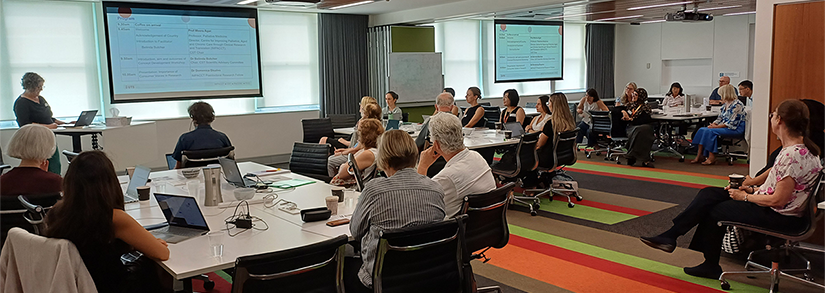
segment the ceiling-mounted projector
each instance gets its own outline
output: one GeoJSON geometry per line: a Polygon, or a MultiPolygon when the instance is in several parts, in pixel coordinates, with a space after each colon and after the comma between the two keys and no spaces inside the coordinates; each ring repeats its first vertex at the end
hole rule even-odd
{"type": "Polygon", "coordinates": [[[708,21],[712,21],[714,17],[710,14],[688,11],[681,11],[674,13],[667,13],[664,20],[669,21],[694,22],[708,21]]]}

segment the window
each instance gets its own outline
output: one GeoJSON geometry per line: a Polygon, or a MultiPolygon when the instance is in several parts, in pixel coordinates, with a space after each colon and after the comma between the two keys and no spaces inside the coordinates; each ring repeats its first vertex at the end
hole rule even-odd
{"type": "Polygon", "coordinates": [[[435,43],[437,52],[442,52],[443,63],[444,83],[445,87],[451,87],[455,89],[456,93],[456,99],[463,99],[468,88],[474,86],[480,86],[479,81],[480,68],[479,55],[479,36],[480,22],[471,20],[462,20],[460,21],[454,21],[438,23],[434,24],[436,35],[435,43]]]}
{"type": "Polygon", "coordinates": [[[565,23],[564,29],[563,60],[563,76],[564,80],[555,81],[555,90],[565,92],[575,92],[573,91],[583,92],[586,88],[586,57],[585,46],[586,30],[584,24],[577,24],[565,23]]]}
{"type": "Polygon", "coordinates": [[[317,14],[303,13],[291,13],[259,10],[261,62],[264,93],[263,101],[258,103],[258,107],[272,107],[319,104],[319,82],[317,14]]]}

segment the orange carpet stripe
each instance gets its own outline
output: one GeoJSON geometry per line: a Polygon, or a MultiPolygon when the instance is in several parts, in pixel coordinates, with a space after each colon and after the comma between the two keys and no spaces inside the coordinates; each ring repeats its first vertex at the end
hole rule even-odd
{"type": "Polygon", "coordinates": [[[621,277],[585,266],[566,261],[512,245],[508,245],[501,249],[488,250],[485,254],[492,259],[487,263],[492,265],[518,273],[555,286],[576,292],[673,292],[655,286],[621,277]]]}
{"type": "MultiPolygon", "coordinates": [[[[658,168],[654,171],[661,173],[667,173],[677,175],[682,175],[714,179],[728,180],[729,178],[726,176],[712,175],[708,174],[683,171],[671,170],[658,168]]],[[[575,163],[580,164],[584,164],[605,166],[612,167],[631,169],[638,169],[638,167],[632,167],[624,165],[620,165],[613,163],[606,163],[589,161],[579,160],[575,163]]]]}

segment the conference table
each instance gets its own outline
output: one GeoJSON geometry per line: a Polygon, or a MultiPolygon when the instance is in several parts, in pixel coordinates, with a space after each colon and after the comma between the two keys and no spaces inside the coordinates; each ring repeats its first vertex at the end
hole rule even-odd
{"type": "Polygon", "coordinates": [[[72,139],[72,152],[78,153],[82,152],[82,144],[81,137],[85,135],[91,135],[92,150],[96,150],[100,149],[99,140],[98,136],[101,135],[108,130],[118,129],[127,127],[155,123],[147,121],[139,122],[135,121],[131,125],[121,126],[110,126],[95,124],[87,126],[69,128],[60,126],[56,129],[52,130],[56,135],[70,136],[72,139]]]}
{"type": "Polygon", "coordinates": [[[715,119],[719,114],[718,109],[713,109],[716,111],[702,112],[680,113],[655,113],[650,116],[654,121],[659,122],[660,126],[656,134],[659,144],[658,142],[659,149],[653,152],[654,155],[660,152],[668,152],[676,155],[680,157],[680,161],[684,161],[684,155],[677,151],[678,143],[672,134],[674,125],[678,124],[684,127],[695,124],[700,125],[711,119],[715,119]]]}
{"type": "MultiPolygon", "coordinates": [[[[503,132],[492,129],[484,128],[473,128],[472,132],[468,134],[465,133],[464,139],[464,143],[467,148],[472,150],[517,144],[520,140],[515,138],[507,139],[506,140],[503,132]]],[[[342,134],[352,134],[354,130],[351,126],[350,128],[338,128],[334,129],[335,133],[342,134]]],[[[415,131],[410,134],[412,138],[416,139],[421,131],[415,131]]]]}
{"type": "MultiPolygon", "coordinates": [[[[284,200],[295,203],[299,209],[325,207],[325,197],[331,195],[331,186],[323,182],[316,182],[289,190],[276,189],[272,194],[277,194],[277,199],[263,202],[264,193],[256,193],[254,198],[249,201],[249,214],[262,220],[253,222],[256,228],[247,230],[229,227],[224,221],[232,215],[238,203],[234,198],[234,187],[223,181],[221,186],[224,203],[217,206],[207,207],[202,205],[204,196],[204,188],[202,171],[196,178],[187,179],[177,170],[151,172],[149,185],[152,193],[163,193],[192,196],[196,198],[210,230],[210,235],[204,235],[173,244],[169,244],[170,256],[169,260],[158,263],[173,279],[184,282],[176,284],[177,287],[183,286],[183,290],[191,292],[191,278],[203,274],[233,267],[235,261],[238,257],[285,250],[317,243],[344,234],[349,235],[349,224],[336,227],[327,227],[324,221],[303,224],[298,214],[291,214],[281,210],[273,202],[284,200]],[[212,246],[217,239],[223,247],[222,256],[213,257],[212,246]],[[214,237],[215,233],[219,233],[219,237],[214,237]],[[267,230],[259,230],[266,226],[267,230]]],[[[165,218],[153,195],[149,200],[126,204],[125,211],[143,226],[164,222],[165,218]]],[[[352,191],[345,191],[345,201],[339,204],[339,214],[332,216],[331,220],[350,217],[355,207],[359,193],[352,191]]],[[[242,174],[274,169],[267,166],[251,162],[244,162],[237,164],[242,174]]],[[[268,176],[261,176],[261,180],[278,181],[285,179],[315,180],[301,175],[287,172],[268,176]]],[[[120,176],[121,184],[128,184],[128,176],[120,176]]],[[[245,209],[246,205],[241,205],[241,209],[245,209]]]]}

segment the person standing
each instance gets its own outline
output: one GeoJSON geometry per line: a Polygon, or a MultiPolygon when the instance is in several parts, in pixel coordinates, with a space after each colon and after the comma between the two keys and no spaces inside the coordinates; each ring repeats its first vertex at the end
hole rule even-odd
{"type": "MultiPolygon", "coordinates": [[[[24,91],[16,100],[13,107],[18,126],[22,127],[29,124],[37,124],[42,125],[50,129],[57,129],[59,125],[66,123],[53,117],[53,113],[49,104],[40,94],[44,88],[45,81],[39,74],[32,72],[26,72],[20,81],[24,91]]],[[[48,171],[59,175],[61,172],[61,166],[59,154],[59,150],[56,146],[54,153],[48,160],[48,171]]]]}

